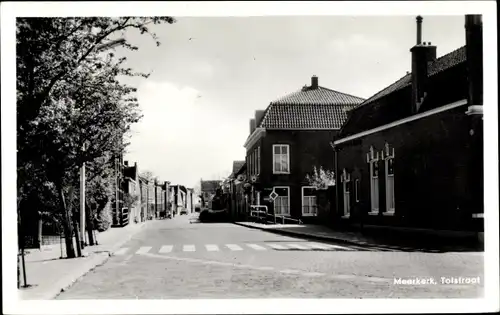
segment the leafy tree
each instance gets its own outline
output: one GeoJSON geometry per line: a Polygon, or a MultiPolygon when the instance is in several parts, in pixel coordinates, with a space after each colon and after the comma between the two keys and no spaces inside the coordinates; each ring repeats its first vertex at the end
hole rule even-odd
{"type": "Polygon", "coordinates": [[[328,187],[336,185],[335,184],[335,180],[334,171],[324,170],[322,166],[320,166],[319,171],[314,165],[313,174],[311,175],[307,174],[306,179],[310,185],[315,187],[316,189],[321,190],[327,189],[328,187]]]}
{"type": "MultiPolygon", "coordinates": [[[[25,191],[30,191],[32,184],[40,174],[53,185],[58,197],[58,208],[63,219],[68,257],[75,257],[72,239],[71,211],[74,187],[78,180],[79,167],[85,162],[92,162],[107,155],[118,156],[127,144],[123,142],[124,135],[130,130],[130,126],[141,118],[135,94],[136,89],[119,81],[120,76],[139,76],[147,78],[148,74],[135,72],[124,65],[126,58],[119,58],[111,52],[100,53],[98,47],[117,37],[127,29],[136,29],[142,34],[150,34],[159,46],[156,35],[148,29],[148,25],[176,22],[172,17],[155,17],[151,18],[131,17],[110,18],[106,17],[88,18],[18,18],[17,23],[17,76],[18,204],[26,195],[25,191]]],[[[124,41],[121,46],[132,51],[139,50],[136,46],[124,41]]]]}

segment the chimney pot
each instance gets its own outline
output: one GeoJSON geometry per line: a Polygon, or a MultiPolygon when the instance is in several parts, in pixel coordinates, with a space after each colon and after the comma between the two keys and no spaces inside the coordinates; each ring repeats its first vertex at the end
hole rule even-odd
{"type": "Polygon", "coordinates": [[[416,20],[417,22],[417,45],[420,45],[422,41],[422,22],[423,18],[421,16],[417,16],[416,20]]]}

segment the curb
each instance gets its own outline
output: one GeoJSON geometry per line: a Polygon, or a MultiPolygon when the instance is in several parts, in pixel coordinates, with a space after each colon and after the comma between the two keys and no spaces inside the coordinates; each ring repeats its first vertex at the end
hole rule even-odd
{"type": "MultiPolygon", "coordinates": [[[[256,227],[234,222],[235,225],[266,231],[277,234],[293,236],[304,237],[308,238],[313,239],[328,241],[333,241],[349,245],[364,246],[370,246],[370,243],[362,242],[358,242],[335,237],[318,235],[306,233],[288,231],[280,230],[282,229],[266,228],[256,227]]],[[[371,244],[372,246],[376,244],[371,244]]]]}
{"type": "Polygon", "coordinates": [[[105,264],[113,255],[116,250],[117,250],[132,238],[136,234],[139,232],[146,226],[147,222],[144,223],[133,232],[128,234],[125,238],[114,245],[110,249],[107,254],[101,253],[95,257],[99,257],[92,265],[92,266],[76,276],[70,277],[73,279],[67,284],[63,285],[63,287],[58,289],[53,290],[58,292],[50,295],[47,299],[53,300],[62,293],[69,289],[72,286],[80,279],[90,272],[96,268],[105,264]]]}

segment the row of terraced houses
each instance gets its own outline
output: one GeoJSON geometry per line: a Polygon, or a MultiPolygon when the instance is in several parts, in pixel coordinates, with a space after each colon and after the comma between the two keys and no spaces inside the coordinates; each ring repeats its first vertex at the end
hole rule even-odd
{"type": "Polygon", "coordinates": [[[466,45],[438,58],[436,46],[422,41],[422,17],[417,17],[417,39],[409,54],[410,72],[369,98],[365,99],[321,86],[318,78],[313,76],[309,85],[270,103],[265,110],[257,110],[250,121],[249,135],[244,144],[247,153],[244,161],[235,161],[228,181],[231,194],[231,214],[236,221],[248,215],[249,205],[264,205],[279,217],[348,228],[361,225],[413,229],[447,230],[481,232],[483,228],[483,98],[482,23],[481,16],[469,15],[465,17],[465,33],[466,45]],[[320,190],[305,178],[315,167],[332,171],[335,177],[330,186],[320,190]],[[273,191],[278,195],[273,203],[269,197],[273,191]]]}

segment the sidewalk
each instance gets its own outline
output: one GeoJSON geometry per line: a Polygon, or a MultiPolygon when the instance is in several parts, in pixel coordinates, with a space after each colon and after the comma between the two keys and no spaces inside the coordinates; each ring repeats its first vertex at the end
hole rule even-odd
{"type": "Polygon", "coordinates": [[[294,225],[290,224],[282,225],[268,225],[259,223],[247,222],[234,222],[238,225],[267,231],[279,234],[342,243],[349,245],[377,247],[381,249],[396,249],[413,250],[412,246],[417,246],[419,250],[426,249],[439,249],[439,251],[457,251],[482,250],[481,245],[475,246],[470,244],[471,240],[473,236],[466,233],[462,234],[456,233],[448,233],[444,232],[435,239],[432,244],[425,244],[425,241],[421,242],[424,237],[429,237],[428,231],[409,230],[405,231],[392,231],[389,233],[386,231],[367,228],[365,233],[346,231],[336,231],[326,226],[309,224],[294,225]]]}
{"type": "MultiPolygon", "coordinates": [[[[97,237],[98,245],[86,247],[83,251],[84,257],[69,259],[61,259],[61,256],[66,258],[65,244],[62,244],[62,254],[60,245],[54,245],[42,246],[41,250],[35,249],[30,249],[25,257],[27,282],[30,287],[19,289],[19,299],[30,300],[43,300],[52,299],[70,286],[77,280],[96,267],[105,263],[113,253],[151,222],[150,220],[139,224],[133,224],[120,228],[111,228],[104,232],[98,233],[97,237]]],[[[21,284],[23,284],[23,278],[21,269],[21,284]]]]}

